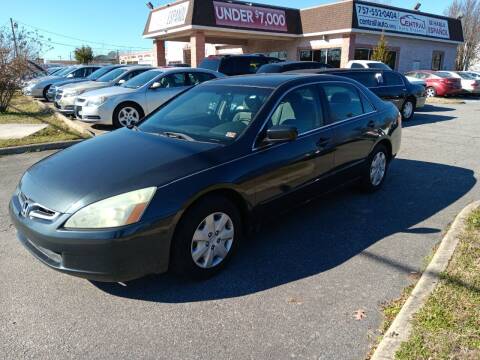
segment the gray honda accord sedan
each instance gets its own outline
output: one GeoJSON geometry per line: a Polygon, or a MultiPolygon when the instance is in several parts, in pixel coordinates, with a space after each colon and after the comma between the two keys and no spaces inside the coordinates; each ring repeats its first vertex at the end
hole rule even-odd
{"type": "Polygon", "coordinates": [[[31,167],[23,176],[10,202],[10,213],[20,241],[37,259],[54,269],[77,276],[104,281],[123,281],[170,269],[192,277],[208,277],[222,269],[234,255],[244,235],[262,215],[313,198],[342,184],[358,182],[368,193],[379,189],[384,183],[389,165],[399,150],[401,138],[401,116],[394,105],[384,102],[362,85],[348,78],[329,75],[309,75],[284,74],[233,77],[206,82],[181,93],[161,106],[138,124],[88,140],[48,157],[31,167]]]}

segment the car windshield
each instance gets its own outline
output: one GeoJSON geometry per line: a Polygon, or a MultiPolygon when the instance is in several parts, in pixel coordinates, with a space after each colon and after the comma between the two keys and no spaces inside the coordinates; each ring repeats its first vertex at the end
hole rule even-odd
{"type": "Polygon", "coordinates": [[[112,68],[110,67],[101,67],[90,74],[86,79],[93,81],[97,81],[96,80],[110,71],[112,71],[112,68]]]}
{"type": "Polygon", "coordinates": [[[95,81],[100,82],[109,82],[115,79],[128,71],[128,69],[122,68],[117,68],[107,73],[100,77],[95,81]]]}
{"type": "Polygon", "coordinates": [[[440,72],[435,72],[435,75],[442,78],[448,78],[453,77],[453,75],[447,72],[442,72],[438,71],[440,72]]]}
{"type": "Polygon", "coordinates": [[[75,69],[74,67],[68,67],[66,68],[65,68],[57,73],[55,73],[55,76],[62,76],[66,75],[71,72],[71,71],[75,69]]]}
{"type": "Polygon", "coordinates": [[[385,69],[390,70],[390,67],[387,65],[383,63],[369,63],[367,64],[368,68],[379,69],[385,69]]]}
{"type": "Polygon", "coordinates": [[[198,86],[177,97],[154,113],[138,127],[141,131],[193,141],[201,141],[225,143],[233,142],[248,128],[258,111],[273,89],[252,87],[215,85],[198,86]]]}
{"type": "Polygon", "coordinates": [[[139,75],[134,77],[128,81],[121,85],[123,87],[136,89],[139,88],[147,83],[159,75],[163,72],[159,70],[151,70],[143,73],[139,75]]]}

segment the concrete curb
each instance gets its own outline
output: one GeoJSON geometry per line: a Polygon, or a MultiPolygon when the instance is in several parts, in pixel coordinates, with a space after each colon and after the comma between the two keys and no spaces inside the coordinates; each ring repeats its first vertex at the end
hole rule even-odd
{"type": "Polygon", "coordinates": [[[385,334],[382,340],[370,360],[379,360],[394,359],[396,351],[398,350],[401,343],[408,340],[411,332],[412,326],[411,322],[415,313],[423,306],[429,296],[435,288],[440,279],[439,275],[445,270],[454,251],[458,243],[458,239],[464,229],[465,221],[470,213],[476,208],[480,206],[480,200],[468,205],[458,214],[449,230],[442,240],[440,245],[434,256],[399,313],[385,334]]]}
{"type": "Polygon", "coordinates": [[[73,129],[82,135],[90,137],[92,137],[92,133],[83,127],[79,124],[69,119],[54,108],[51,107],[47,104],[39,100],[35,99],[35,102],[43,109],[53,111],[54,116],[58,119],[65,123],[66,125],[72,129],[73,129]]]}
{"type": "Polygon", "coordinates": [[[79,140],[62,141],[46,143],[17,146],[14,147],[0,148],[0,155],[7,155],[18,154],[28,152],[42,151],[49,150],[59,149],[63,149],[78,143],[86,139],[77,139],[79,140]]]}

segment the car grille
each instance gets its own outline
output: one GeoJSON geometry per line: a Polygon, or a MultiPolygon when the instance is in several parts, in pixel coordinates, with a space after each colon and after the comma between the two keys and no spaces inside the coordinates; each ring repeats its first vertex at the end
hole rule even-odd
{"type": "Polygon", "coordinates": [[[21,213],[22,217],[34,218],[51,221],[55,220],[60,214],[60,213],[53,210],[47,208],[35,202],[27,197],[24,193],[20,191],[18,195],[18,200],[20,205],[21,213]]]}

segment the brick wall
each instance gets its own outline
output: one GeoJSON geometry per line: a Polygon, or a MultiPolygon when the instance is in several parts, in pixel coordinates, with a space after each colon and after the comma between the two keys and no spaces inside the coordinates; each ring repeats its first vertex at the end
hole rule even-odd
{"type": "Polygon", "coordinates": [[[308,9],[300,10],[300,16],[302,25],[303,33],[313,33],[350,28],[352,27],[353,13],[353,8],[352,1],[350,0],[339,3],[329,4],[308,9]]]}

